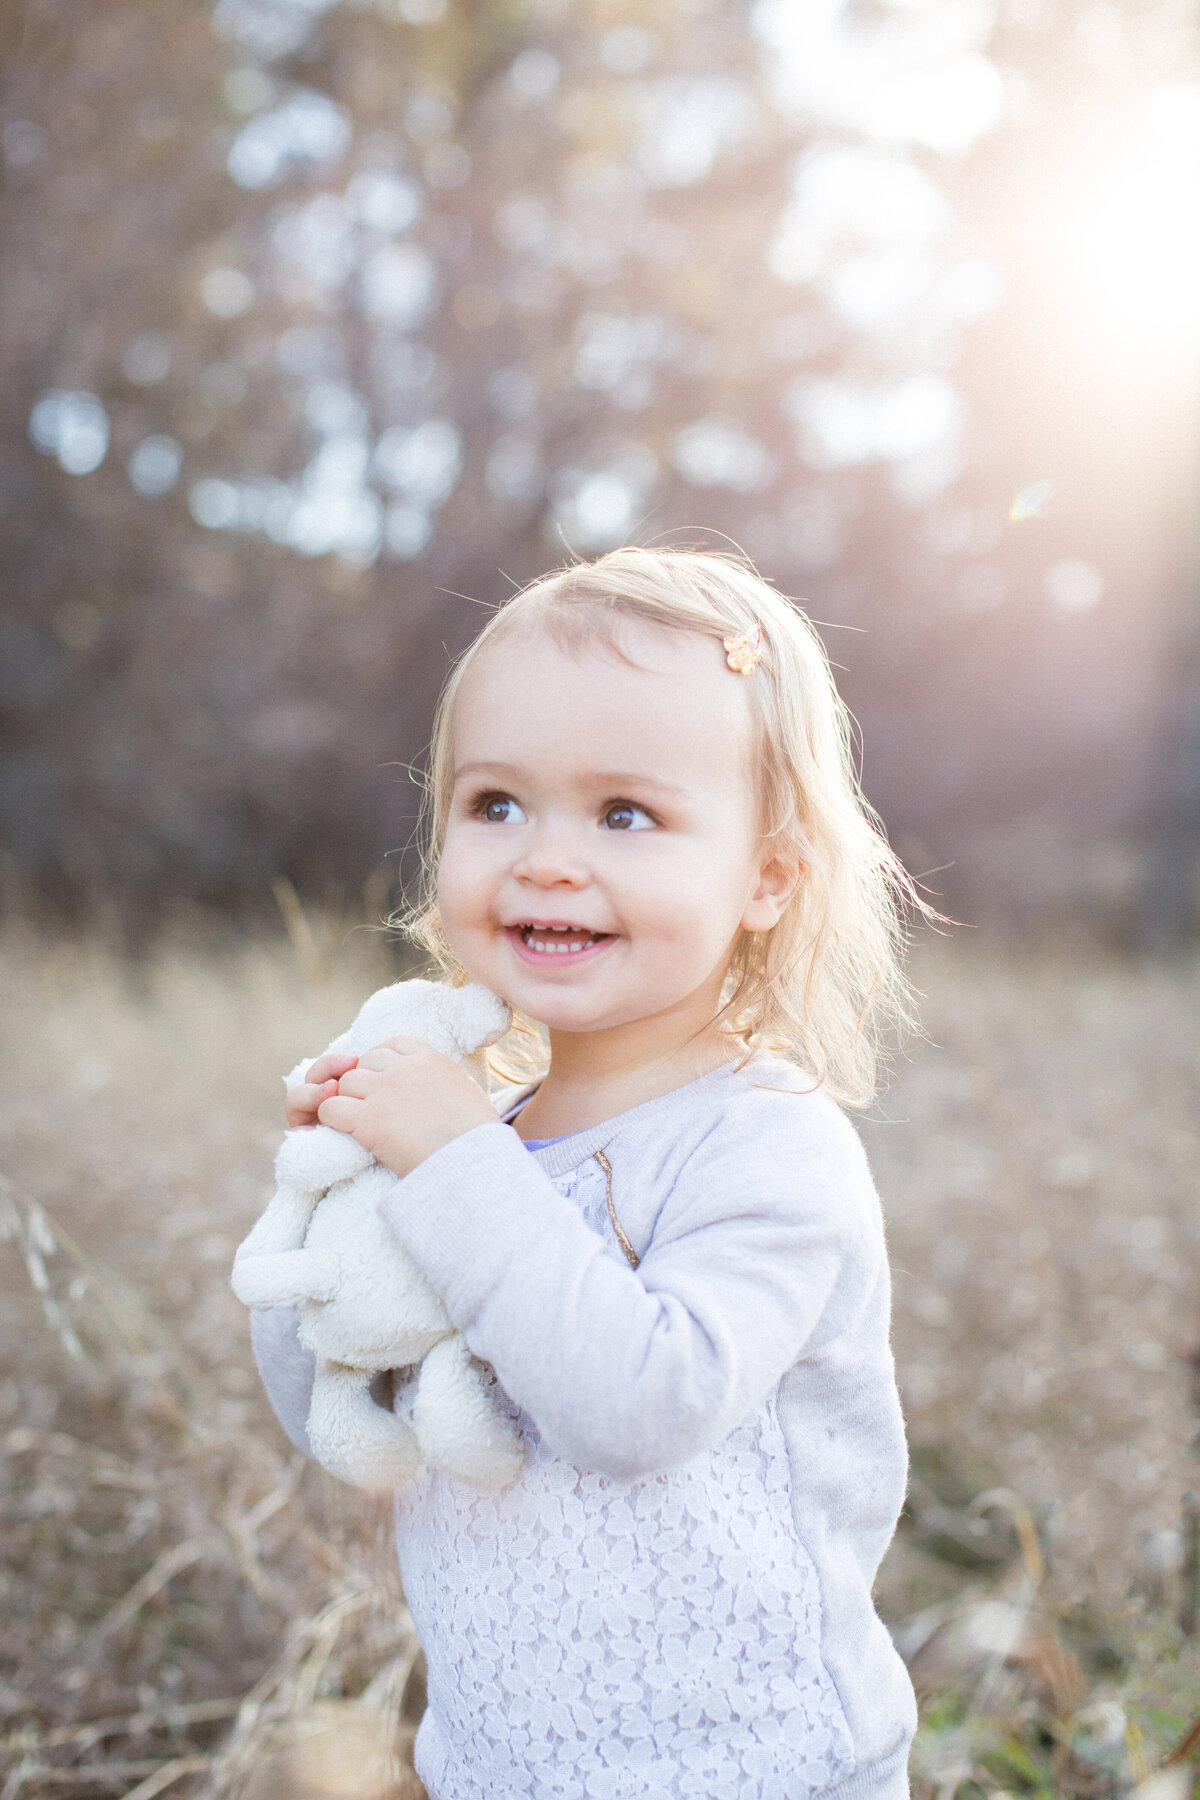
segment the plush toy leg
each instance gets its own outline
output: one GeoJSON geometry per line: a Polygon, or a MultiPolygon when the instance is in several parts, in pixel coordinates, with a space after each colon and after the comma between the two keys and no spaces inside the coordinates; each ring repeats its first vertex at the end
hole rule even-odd
{"type": "Polygon", "coordinates": [[[328,1471],[343,1481],[374,1491],[388,1491],[408,1481],[419,1467],[420,1456],[414,1435],[403,1421],[376,1404],[369,1394],[372,1373],[336,1363],[318,1362],[308,1422],[308,1438],[314,1456],[328,1471]]]}
{"type": "Polygon", "coordinates": [[[480,1489],[493,1490],[506,1487],[516,1479],[523,1462],[521,1437],[499,1410],[470,1359],[466,1343],[459,1333],[436,1344],[419,1366],[412,1412],[413,1422],[421,1452],[430,1466],[480,1489]]]}

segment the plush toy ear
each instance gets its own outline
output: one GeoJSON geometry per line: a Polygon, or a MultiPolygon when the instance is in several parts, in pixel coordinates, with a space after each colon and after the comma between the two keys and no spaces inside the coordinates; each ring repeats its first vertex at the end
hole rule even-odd
{"type": "Polygon", "coordinates": [[[443,1053],[459,1059],[501,1038],[511,1025],[511,1011],[495,994],[475,984],[459,988],[414,977],[378,991],[367,999],[350,1029],[329,1048],[359,1054],[395,1036],[409,1035],[423,1038],[443,1053]]]}
{"type": "Polygon", "coordinates": [[[392,984],[371,994],[363,1004],[350,1028],[329,1046],[329,1051],[362,1054],[394,1037],[404,1035],[427,1037],[429,1024],[439,1022],[442,1013],[441,998],[444,990],[437,984],[417,977],[392,984]]]}
{"type": "MultiPolygon", "coordinates": [[[[495,994],[477,985],[458,988],[414,977],[379,990],[367,998],[350,1028],[328,1046],[329,1051],[358,1055],[396,1036],[416,1036],[430,1042],[434,1048],[458,1060],[500,1039],[511,1026],[511,1010],[495,994]]],[[[288,1086],[294,1085],[303,1068],[305,1076],[309,1065],[299,1065],[288,1079],[288,1086]]]]}
{"type": "Polygon", "coordinates": [[[460,1054],[465,1056],[497,1042],[510,1028],[512,1021],[511,1011],[507,1004],[491,991],[475,983],[464,988],[447,990],[447,997],[454,1002],[453,1030],[460,1047],[460,1054]]]}

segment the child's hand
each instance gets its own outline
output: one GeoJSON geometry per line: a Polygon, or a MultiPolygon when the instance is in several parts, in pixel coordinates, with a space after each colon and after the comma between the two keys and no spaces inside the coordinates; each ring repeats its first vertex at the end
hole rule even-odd
{"type": "Polygon", "coordinates": [[[315,1061],[309,1070],[307,1082],[288,1091],[285,1100],[285,1114],[288,1127],[292,1128],[315,1125],[321,1103],[338,1092],[338,1079],[355,1068],[358,1059],[352,1055],[327,1053],[315,1061]]]}
{"type": "Polygon", "coordinates": [[[453,1139],[480,1124],[497,1122],[498,1116],[489,1099],[466,1071],[417,1037],[399,1037],[359,1058],[356,1067],[338,1080],[336,1096],[322,1100],[317,1111],[320,1122],[353,1135],[376,1159],[402,1176],[453,1139]]]}

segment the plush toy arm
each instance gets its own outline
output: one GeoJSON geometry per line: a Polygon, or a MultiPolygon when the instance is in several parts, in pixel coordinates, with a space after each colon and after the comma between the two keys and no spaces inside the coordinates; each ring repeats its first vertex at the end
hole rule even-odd
{"type": "Polygon", "coordinates": [[[298,1305],[302,1302],[328,1302],[334,1298],[339,1285],[340,1271],[337,1260],[324,1250],[303,1249],[260,1254],[248,1253],[244,1245],[235,1256],[232,1284],[236,1297],[244,1304],[253,1308],[298,1305]]]}
{"type": "Polygon", "coordinates": [[[299,1249],[303,1244],[318,1197],[316,1193],[303,1190],[282,1183],[239,1248],[237,1255],[257,1256],[299,1249]]]}
{"type": "Polygon", "coordinates": [[[282,1185],[236,1253],[231,1283],[237,1298],[250,1307],[266,1307],[298,1303],[301,1299],[326,1300],[331,1298],[337,1284],[338,1268],[327,1252],[302,1249],[306,1232],[317,1201],[316,1195],[282,1185]]]}

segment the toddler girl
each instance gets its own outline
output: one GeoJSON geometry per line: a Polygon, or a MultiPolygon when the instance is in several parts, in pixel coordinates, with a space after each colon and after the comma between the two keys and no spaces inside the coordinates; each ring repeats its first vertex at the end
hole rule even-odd
{"type": "MultiPolygon", "coordinates": [[[[427,1657],[429,1697],[416,1762],[434,1800],[689,1796],[710,1800],[901,1800],[914,1714],[912,1686],[871,1601],[871,1585],[903,1500],[906,1450],[889,1346],[889,1283],[879,1206],[859,1140],[836,1102],[862,1103],[872,1091],[879,1030],[904,1012],[900,911],[913,892],[856,789],[846,715],[806,617],[732,557],[628,548],[551,575],[502,606],[453,671],[434,729],[426,900],[409,924],[450,979],[481,982],[549,1035],[543,1078],[487,1099],[461,1068],[407,1037],[358,1060],[323,1058],[289,1099],[290,1124],[321,1122],[352,1134],[399,1177],[381,1211],[442,1297],[474,1356],[491,1366],[526,1439],[524,1471],[508,1491],[485,1495],[430,1472],[396,1496],[404,1586],[427,1657]]],[[[308,1370],[290,1313],[256,1314],[256,1346],[267,1389],[294,1440],[304,1446],[308,1370]]]]}

